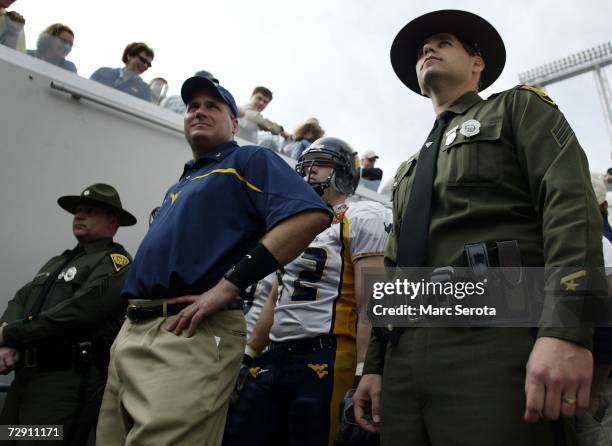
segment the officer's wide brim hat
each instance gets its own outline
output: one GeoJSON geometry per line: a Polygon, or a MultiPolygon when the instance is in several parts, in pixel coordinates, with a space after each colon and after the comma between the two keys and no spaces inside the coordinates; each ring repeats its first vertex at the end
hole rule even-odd
{"type": "Polygon", "coordinates": [[[194,95],[203,91],[209,91],[216,95],[228,105],[234,117],[238,117],[238,112],[236,103],[231,93],[222,86],[208,78],[203,76],[194,76],[187,79],[183,84],[181,90],[181,95],[183,102],[187,105],[194,95]]]}
{"type": "Polygon", "coordinates": [[[60,207],[74,215],[78,206],[87,205],[99,207],[110,210],[116,213],[119,218],[119,226],[131,226],[137,224],[137,219],[130,213],[123,209],[119,195],[115,188],[107,184],[97,183],[83,190],[80,195],[69,195],[60,197],[57,201],[60,207]]]}
{"type": "Polygon", "coordinates": [[[425,14],[413,20],[403,27],[394,39],[390,53],[392,66],[396,74],[403,83],[414,92],[421,94],[415,69],[418,58],[418,52],[421,46],[426,39],[436,34],[443,33],[453,34],[466,44],[479,49],[485,64],[485,68],[481,75],[481,90],[485,89],[497,79],[503,70],[506,58],[505,46],[501,37],[494,27],[484,19],[475,14],[466,11],[456,10],[440,10],[425,14]]]}

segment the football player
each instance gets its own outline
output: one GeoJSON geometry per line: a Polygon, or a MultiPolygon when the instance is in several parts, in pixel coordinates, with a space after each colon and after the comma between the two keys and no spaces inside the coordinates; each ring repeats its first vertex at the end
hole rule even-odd
{"type": "Polygon", "coordinates": [[[381,204],[371,201],[347,202],[348,197],[354,193],[360,178],[359,159],[349,144],[337,138],[325,137],[314,142],[299,158],[296,169],[335,211],[335,218],[331,226],[320,234],[299,257],[285,267],[277,288],[273,288],[248,342],[246,358],[254,356],[267,345],[268,349],[251,364],[239,399],[232,409],[225,437],[225,445],[297,445],[324,446],[333,444],[338,431],[340,401],[361,374],[371,327],[366,312],[368,296],[363,284],[364,268],[382,268],[384,251],[391,225],[391,212],[381,204]]]}

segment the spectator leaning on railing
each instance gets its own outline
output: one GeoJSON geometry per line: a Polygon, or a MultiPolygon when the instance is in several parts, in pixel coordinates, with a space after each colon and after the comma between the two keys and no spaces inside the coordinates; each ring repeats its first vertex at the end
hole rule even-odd
{"type": "Polygon", "coordinates": [[[154,57],[154,51],[144,43],[140,42],[134,42],[126,46],[123,53],[122,60],[126,65],[122,68],[101,67],[92,74],[91,79],[147,101],[151,101],[151,92],[148,84],[141,79],[140,75],[150,68],[154,57]]]}
{"type": "Polygon", "coordinates": [[[0,0],[0,44],[10,47],[24,53],[26,52],[26,47],[24,30],[25,19],[21,15],[14,11],[7,12],[6,9],[13,4],[15,0],[0,0]]]}
{"type": "Polygon", "coordinates": [[[287,139],[292,136],[285,132],[282,126],[262,116],[261,112],[266,108],[273,98],[272,92],[267,87],[259,86],[254,89],[249,103],[238,108],[239,124],[240,128],[237,136],[248,141],[257,142],[257,131],[262,130],[267,131],[275,135],[280,135],[287,139]]]}
{"type": "Polygon", "coordinates": [[[47,27],[38,37],[36,50],[28,50],[27,53],[32,56],[57,66],[76,73],[77,69],[74,63],[66,60],[66,56],[71,52],[74,41],[74,32],[67,26],[60,23],[55,23],[47,27]]]}

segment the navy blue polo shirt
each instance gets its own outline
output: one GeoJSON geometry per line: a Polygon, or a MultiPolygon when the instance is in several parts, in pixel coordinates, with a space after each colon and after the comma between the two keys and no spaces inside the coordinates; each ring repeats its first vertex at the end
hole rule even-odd
{"type": "Polygon", "coordinates": [[[122,292],[125,298],[159,299],[202,293],[216,285],[226,272],[254,247],[264,234],[289,217],[307,210],[329,210],[321,199],[304,180],[281,158],[269,149],[255,146],[240,147],[232,141],[222,145],[214,152],[193,162],[187,162],[179,181],[168,190],[153,223],[138,249],[122,292]]]}

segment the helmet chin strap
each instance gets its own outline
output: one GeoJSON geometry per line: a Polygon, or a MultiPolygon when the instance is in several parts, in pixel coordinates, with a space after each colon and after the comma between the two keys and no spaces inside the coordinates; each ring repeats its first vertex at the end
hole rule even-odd
{"type": "Polygon", "coordinates": [[[332,172],[324,182],[315,182],[311,181],[310,177],[310,173],[307,180],[307,182],[320,197],[322,197],[326,189],[327,189],[332,186],[332,181],[336,170],[332,170],[332,172]]]}

